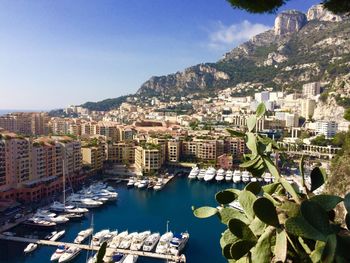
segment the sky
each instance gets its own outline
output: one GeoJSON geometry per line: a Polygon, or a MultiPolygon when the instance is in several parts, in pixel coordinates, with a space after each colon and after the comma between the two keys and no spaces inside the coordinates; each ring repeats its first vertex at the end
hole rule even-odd
{"type": "MultiPolygon", "coordinates": [[[[255,35],[273,27],[275,15],[257,15],[234,9],[224,0],[73,0],[0,0],[0,109],[45,110],[64,107],[71,104],[78,105],[88,101],[97,101],[133,93],[150,77],[173,73],[199,63],[215,62],[226,52],[255,35]]],[[[280,10],[295,9],[305,12],[311,5],[321,2],[314,0],[291,0],[280,10]]]]}

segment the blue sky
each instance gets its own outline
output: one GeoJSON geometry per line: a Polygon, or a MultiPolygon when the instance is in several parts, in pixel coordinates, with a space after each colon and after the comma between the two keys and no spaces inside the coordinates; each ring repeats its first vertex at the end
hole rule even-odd
{"type": "MultiPolygon", "coordinates": [[[[223,54],[252,36],[273,26],[275,15],[254,15],[238,10],[233,10],[225,0],[90,0],[0,0],[0,109],[49,109],[61,107],[71,104],[77,104],[134,93],[142,83],[152,76],[172,73],[198,63],[217,61],[223,54]]],[[[320,2],[313,0],[291,0],[283,9],[295,9],[306,11],[311,5],[320,2]]]]}

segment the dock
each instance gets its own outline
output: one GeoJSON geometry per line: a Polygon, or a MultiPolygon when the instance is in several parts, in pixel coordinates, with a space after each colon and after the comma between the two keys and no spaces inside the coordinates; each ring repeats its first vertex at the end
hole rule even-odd
{"type": "MultiPolygon", "coordinates": [[[[22,237],[10,236],[0,235],[0,239],[2,240],[19,242],[28,243],[35,243],[39,245],[53,246],[57,247],[58,246],[74,246],[85,250],[93,251],[97,251],[101,248],[98,246],[92,246],[84,244],[79,244],[64,242],[60,242],[47,240],[43,240],[27,238],[22,237]]],[[[152,252],[136,251],[125,249],[121,249],[107,248],[106,255],[110,255],[115,252],[119,253],[137,255],[143,257],[173,261],[174,262],[185,262],[185,256],[183,255],[176,256],[167,254],[160,254],[152,252]]]]}

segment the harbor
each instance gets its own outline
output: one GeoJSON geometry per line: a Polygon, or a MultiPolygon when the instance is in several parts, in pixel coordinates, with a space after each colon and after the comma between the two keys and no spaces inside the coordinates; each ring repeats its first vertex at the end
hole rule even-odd
{"type": "MultiPolygon", "coordinates": [[[[115,202],[111,202],[90,211],[85,218],[79,221],[56,226],[55,229],[60,230],[64,229],[66,233],[59,242],[70,243],[74,240],[80,231],[89,228],[91,221],[91,214],[94,214],[94,233],[106,229],[117,229],[120,231],[127,230],[130,232],[139,232],[142,230],[149,230],[153,233],[155,232],[166,233],[166,222],[170,220],[169,229],[175,233],[177,233],[187,230],[191,236],[183,252],[186,257],[186,262],[206,262],[205,260],[212,256],[211,249],[219,256],[215,262],[224,262],[220,256],[220,246],[217,242],[220,237],[221,224],[215,221],[210,219],[206,222],[200,221],[193,216],[191,209],[192,205],[198,206],[210,203],[215,204],[214,194],[218,191],[223,189],[224,185],[207,185],[194,182],[189,183],[186,178],[176,177],[170,181],[162,191],[150,191],[146,189],[142,190],[134,188],[127,188],[125,182],[113,185],[118,193],[118,198],[115,202]],[[201,229],[208,229],[208,231],[203,234],[201,229]],[[208,228],[212,223],[215,229],[208,228]]],[[[0,255],[0,262],[38,262],[45,257],[48,262],[56,247],[39,245],[37,249],[28,255],[23,254],[23,249],[29,244],[1,240],[1,245],[7,249],[8,253],[5,255],[0,255]]],[[[36,240],[43,240],[49,231],[41,230],[30,230],[20,224],[19,226],[10,230],[18,236],[37,235],[36,240]]],[[[166,260],[152,257],[140,257],[137,262],[163,262],[166,260]]],[[[88,250],[84,250],[74,260],[74,262],[86,262],[88,250]]]]}

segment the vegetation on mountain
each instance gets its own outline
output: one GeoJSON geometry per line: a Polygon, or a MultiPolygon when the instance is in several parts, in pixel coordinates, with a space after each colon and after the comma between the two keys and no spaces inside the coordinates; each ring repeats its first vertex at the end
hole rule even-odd
{"type": "MultiPolygon", "coordinates": [[[[289,0],[263,0],[265,1],[257,0],[227,0],[233,7],[238,9],[245,10],[251,13],[272,13],[276,12],[279,8],[285,4],[289,0]]],[[[335,14],[350,13],[350,2],[347,0],[325,0],[321,2],[324,6],[327,9],[335,14]]]]}
{"type": "Polygon", "coordinates": [[[222,234],[220,241],[223,256],[230,262],[257,262],[261,263],[278,262],[349,262],[350,256],[347,250],[350,244],[350,193],[343,198],[335,195],[315,195],[313,192],[323,185],[326,179],[325,171],[316,166],[311,173],[311,186],[306,186],[304,172],[304,162],[302,157],[300,164],[300,169],[304,194],[298,193],[292,185],[281,175],[271,156],[281,152],[276,142],[271,139],[255,134],[257,120],[265,115],[265,107],[262,103],[258,108],[255,116],[251,116],[247,122],[248,130],[246,134],[230,130],[232,136],[245,138],[246,144],[251,153],[244,155],[244,162],[239,166],[249,171],[255,177],[260,178],[265,171],[271,172],[275,179],[275,183],[261,187],[260,182],[251,182],[243,190],[227,189],[217,193],[215,197],[220,206],[216,208],[207,206],[193,209],[194,215],[199,218],[206,218],[216,215],[227,228],[222,234]],[[334,208],[343,202],[347,211],[345,218],[340,218],[335,216],[334,208]],[[228,205],[234,201],[238,201],[244,211],[242,213],[228,205]],[[346,226],[339,224],[339,221],[345,222],[346,226]]]}
{"type": "Polygon", "coordinates": [[[124,102],[125,102],[128,97],[128,95],[124,96],[122,96],[115,98],[107,99],[97,102],[87,102],[81,105],[83,107],[93,111],[108,111],[114,109],[118,107],[124,102]]]}

